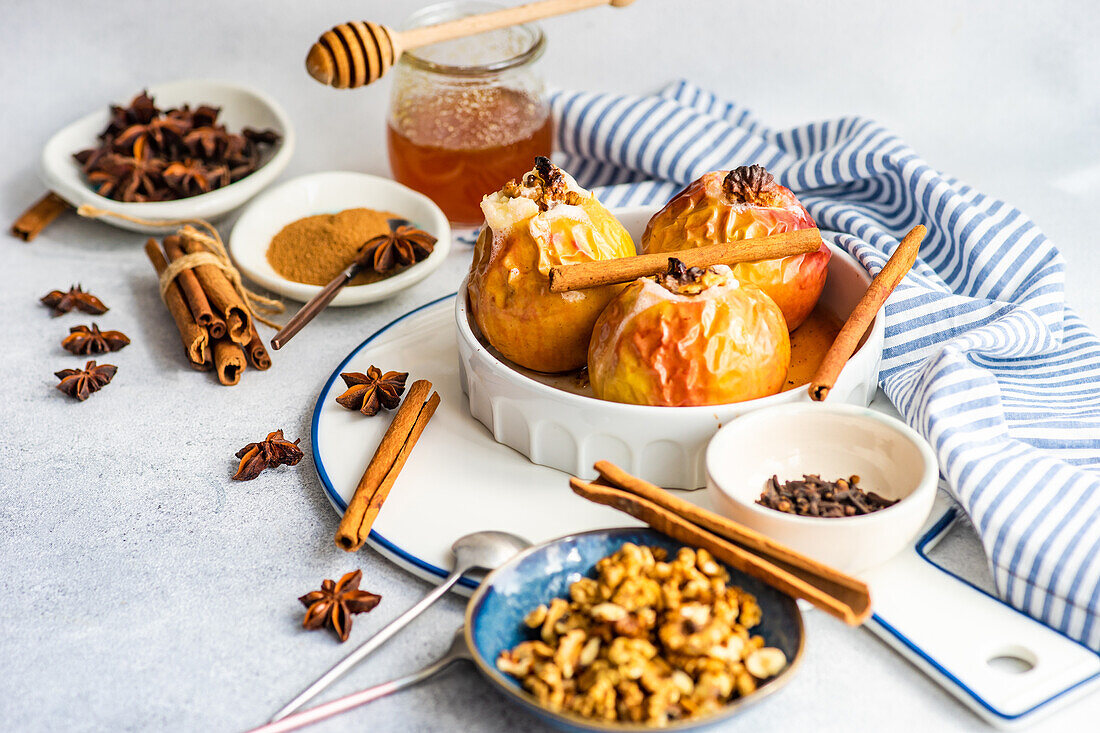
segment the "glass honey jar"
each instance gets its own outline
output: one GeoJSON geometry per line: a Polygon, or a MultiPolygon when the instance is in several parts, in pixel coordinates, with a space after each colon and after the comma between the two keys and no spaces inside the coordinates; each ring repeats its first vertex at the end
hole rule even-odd
{"type": "MultiPolygon", "coordinates": [[[[387,129],[388,155],[394,179],[432,198],[456,226],[477,226],[482,222],[480,199],[531,169],[535,157],[551,155],[553,131],[543,80],[534,67],[545,47],[545,37],[537,25],[530,24],[505,28],[404,52],[394,70],[387,129]]],[[[463,1],[432,5],[407,18],[404,28],[420,27],[499,9],[496,3],[463,1]]]]}

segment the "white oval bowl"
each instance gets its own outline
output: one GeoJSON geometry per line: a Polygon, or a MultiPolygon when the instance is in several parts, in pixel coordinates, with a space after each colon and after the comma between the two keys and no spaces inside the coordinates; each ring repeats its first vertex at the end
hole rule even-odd
{"type": "Polygon", "coordinates": [[[707,486],[718,512],[779,541],[808,556],[845,572],[857,573],[883,563],[908,545],[920,531],[935,501],[939,472],[935,455],[925,440],[905,423],[875,411],[854,406],[829,403],[773,406],[738,418],[717,432],[706,450],[707,486]],[[864,516],[837,518],[804,517],[785,513],[756,504],[766,481],[774,474],[781,481],[801,479],[804,474],[816,474],[829,481],[858,474],[861,488],[900,502],[890,507],[864,516]]]}
{"type": "MultiPolygon", "coordinates": [[[[469,399],[471,414],[488,428],[497,441],[516,450],[534,462],[578,476],[592,477],[596,460],[608,460],[656,484],[672,488],[697,488],[705,484],[704,455],[708,441],[722,425],[742,414],[768,406],[810,401],[806,388],[799,387],[767,397],[738,403],[691,407],[662,407],[631,405],[600,400],[568,390],[569,377],[538,374],[507,362],[482,342],[468,314],[465,280],[455,300],[461,380],[469,399]]],[[[875,395],[884,337],[883,319],[876,318],[865,343],[845,366],[829,396],[829,402],[867,406],[875,395]]],[[[839,248],[831,247],[833,254],[821,301],[835,314],[845,319],[866,289],[871,279],[858,263],[839,248]]],[[[651,205],[614,212],[637,242],[650,218],[660,208],[651,205]]]]}
{"type": "MultiPolygon", "coordinates": [[[[204,80],[184,80],[149,87],[148,91],[159,108],[166,109],[188,103],[192,106],[208,104],[222,108],[218,119],[232,131],[239,131],[246,126],[260,129],[271,128],[280,134],[281,140],[265,154],[266,159],[256,171],[229,185],[203,194],[173,201],[155,202],[120,202],[97,194],[88,185],[78,163],[72,157],[74,153],[98,145],[98,135],[107,125],[109,118],[108,105],[68,125],[56,133],[45,145],[39,163],[40,178],[46,186],[74,206],[89,204],[105,210],[153,221],[165,221],[183,219],[217,219],[243,204],[276,179],[288,164],[295,146],[295,132],[287,114],[275,100],[256,89],[227,82],[204,80]]],[[[107,216],[99,220],[127,230],[149,233],[163,232],[163,226],[150,226],[107,216]]],[[[126,104],[129,99],[115,101],[126,104]]]]}
{"type": "Polygon", "coordinates": [[[348,306],[378,301],[391,296],[424,279],[443,263],[451,247],[451,230],[445,215],[431,199],[395,181],[363,173],[334,171],[305,175],[280,184],[249,204],[234,226],[228,244],[229,250],[242,273],[255,282],[286,297],[305,302],[320,292],[322,286],[293,282],[275,271],[267,259],[266,252],[273,237],[286,225],[303,217],[361,207],[390,211],[405,218],[437,238],[433,252],[424,260],[393,276],[372,283],[344,287],[329,305],[348,306]]]}

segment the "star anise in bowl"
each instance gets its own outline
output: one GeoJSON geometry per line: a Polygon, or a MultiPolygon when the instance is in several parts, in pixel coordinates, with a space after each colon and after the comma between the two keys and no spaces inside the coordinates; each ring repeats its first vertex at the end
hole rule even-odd
{"type": "Polygon", "coordinates": [[[281,429],[268,434],[264,441],[248,444],[234,455],[240,460],[237,472],[232,478],[236,480],[253,480],[264,470],[284,465],[294,466],[303,458],[303,452],[298,446],[300,438],[292,442],[286,440],[281,429]]]}
{"type": "Polygon", "coordinates": [[[99,146],[73,154],[90,185],[99,195],[125,202],[163,201],[191,197],[228,185],[258,169],[262,162],[262,151],[277,144],[281,138],[276,131],[245,128],[239,133],[232,133],[216,122],[221,110],[207,104],[193,109],[187,105],[165,111],[157,108],[152,98],[142,91],[127,107],[112,106],[109,124],[99,136],[99,146]]]}
{"type": "Polygon", "coordinates": [[[339,374],[349,389],[335,399],[338,403],[348,409],[358,411],[367,416],[374,416],[383,408],[391,410],[398,406],[406,384],[408,373],[390,371],[383,374],[380,369],[372,365],[368,369],[366,374],[353,372],[339,374]]]}
{"type": "Polygon", "coordinates": [[[67,369],[56,372],[55,376],[62,381],[56,387],[62,392],[80,401],[84,401],[93,393],[98,391],[112,380],[117,371],[117,366],[108,364],[97,365],[96,361],[92,360],[87,362],[84,369],[67,369]]]}
{"type": "Polygon", "coordinates": [[[376,272],[382,274],[388,273],[398,268],[409,266],[425,259],[433,252],[436,238],[426,232],[408,224],[395,225],[391,220],[391,231],[372,238],[365,243],[360,254],[360,262],[367,264],[376,272]]]}
{"type": "Polygon", "coordinates": [[[130,344],[130,339],[122,332],[111,330],[102,332],[94,322],[90,328],[82,324],[71,328],[69,335],[64,338],[61,345],[69,352],[79,355],[99,354],[109,351],[117,351],[130,344]]]}
{"type": "Polygon", "coordinates": [[[382,596],[358,589],[362,576],[361,569],[345,574],[337,583],[330,579],[325,579],[320,590],[311,592],[302,596],[298,599],[307,609],[303,622],[303,628],[314,630],[327,626],[333,630],[342,643],[347,640],[352,626],[352,615],[371,611],[379,604],[382,596]]]}
{"type": "Polygon", "coordinates": [[[92,315],[101,315],[109,309],[100,299],[90,293],[84,291],[79,284],[71,287],[68,293],[55,289],[40,299],[43,304],[53,308],[53,316],[60,316],[72,310],[73,308],[92,315]]]}

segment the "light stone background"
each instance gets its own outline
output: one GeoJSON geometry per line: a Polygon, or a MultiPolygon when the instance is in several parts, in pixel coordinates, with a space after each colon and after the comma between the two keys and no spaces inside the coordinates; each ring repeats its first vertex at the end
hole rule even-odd
{"type": "MultiPolygon", "coordinates": [[[[302,632],[296,596],[358,565],[365,570],[364,586],[383,595],[381,607],[355,621],[353,645],[415,601],[429,588],[368,550],[350,558],[331,543],[337,519],[324,498],[310,458],[247,484],[229,481],[236,449],[278,427],[309,445],[309,415],[324,378],[351,348],[389,319],[456,287],[470,254],[461,246],[430,279],[384,305],[327,311],[295,340],[267,373],[247,372],[237,389],[225,389],[182,364],[178,338],[157,296],[141,237],[68,216],[30,245],[0,236],[0,310],[7,324],[0,376],[0,727],[17,730],[239,730],[258,724],[347,650],[326,634],[302,632]],[[121,367],[110,388],[79,405],[54,390],[53,371],[80,363],[58,348],[60,338],[83,314],[52,320],[36,298],[78,280],[112,306],[98,323],[130,334],[134,345],[109,359],[121,367]]],[[[1098,11],[1093,2],[784,2],[640,0],[628,10],[603,9],[549,21],[545,74],[557,86],[647,93],[682,75],[747,104],[774,126],[855,113],[876,117],[898,132],[934,165],[1025,209],[1066,253],[1068,297],[1092,325],[1100,326],[1097,243],[1091,233],[1100,200],[1100,60],[1098,11]]],[[[418,3],[375,0],[312,2],[92,2],[4,0],[0,26],[0,130],[0,219],[6,224],[42,193],[34,174],[38,151],[54,129],[110,101],[124,101],[146,84],[188,77],[218,77],[255,85],[280,99],[298,127],[298,150],[283,178],[332,168],[388,173],[382,141],[387,84],[349,93],[322,88],[306,76],[301,61],[315,36],[339,21],[364,18],[395,25],[418,3]]],[[[728,725],[729,730],[980,730],[981,721],[865,631],[850,631],[818,613],[809,613],[806,661],[788,687],[728,725]]],[[[396,731],[540,729],[539,722],[498,698],[469,668],[329,722],[323,729],[396,731]]],[[[413,670],[441,653],[460,620],[460,598],[440,604],[334,689],[341,694],[413,670]]],[[[1038,731],[1094,729],[1100,710],[1096,694],[1034,727],[1038,731]]],[[[979,568],[963,538],[942,552],[955,563],[979,568]]]]}

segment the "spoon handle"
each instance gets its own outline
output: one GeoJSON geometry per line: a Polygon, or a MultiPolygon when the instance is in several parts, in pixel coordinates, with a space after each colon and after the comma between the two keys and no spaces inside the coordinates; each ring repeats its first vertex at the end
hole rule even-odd
{"type": "Polygon", "coordinates": [[[469,568],[459,564],[445,580],[420,601],[396,618],[340,661],[280,710],[271,718],[271,722],[276,722],[289,715],[329,686],[381,646],[421,613],[433,604],[449,590],[469,568]]]}
{"type": "Polygon", "coordinates": [[[416,684],[442,671],[457,661],[470,660],[470,654],[466,646],[462,628],[456,634],[451,646],[445,655],[418,671],[390,681],[382,683],[274,721],[248,732],[251,733],[279,733],[296,729],[328,718],[416,684]]]}
{"type": "Polygon", "coordinates": [[[282,328],[270,341],[272,348],[278,350],[283,346],[329,304],[342,289],[362,268],[357,262],[353,262],[342,272],[325,286],[302,307],[282,328]]]}
{"type": "Polygon", "coordinates": [[[629,5],[634,0],[540,0],[522,5],[503,9],[403,31],[398,34],[397,44],[404,50],[476,34],[590,8],[609,4],[618,7],[629,5]]]}

